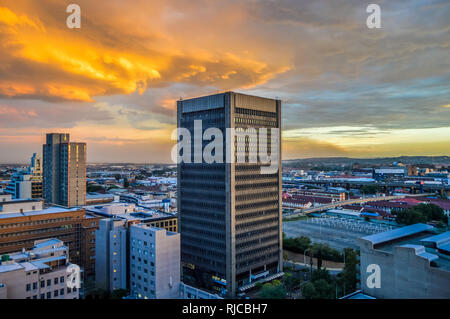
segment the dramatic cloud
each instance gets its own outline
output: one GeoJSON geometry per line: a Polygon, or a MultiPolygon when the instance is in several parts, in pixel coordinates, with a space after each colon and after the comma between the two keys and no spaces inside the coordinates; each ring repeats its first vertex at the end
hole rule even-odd
{"type": "Polygon", "coordinates": [[[103,1],[78,0],[82,16],[81,30],[66,28],[66,7],[70,2],[59,0],[0,0],[0,161],[21,160],[24,154],[16,144],[28,147],[37,140],[40,144],[45,131],[68,130],[76,139],[89,142],[89,160],[132,161],[144,162],[169,160],[170,132],[176,121],[176,99],[228,90],[283,99],[284,158],[320,156],[361,156],[424,154],[449,154],[450,123],[450,58],[450,3],[445,0],[378,1],[382,14],[382,29],[366,28],[366,3],[356,0],[195,0],[155,0],[103,1]],[[425,140],[413,145],[411,135],[425,140]]]}

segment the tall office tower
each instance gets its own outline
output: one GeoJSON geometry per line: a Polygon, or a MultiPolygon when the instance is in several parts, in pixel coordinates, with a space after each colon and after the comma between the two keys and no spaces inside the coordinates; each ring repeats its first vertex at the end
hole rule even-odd
{"type": "MultiPolygon", "coordinates": [[[[197,132],[203,134],[209,128],[219,128],[223,133],[223,162],[208,163],[203,156],[199,160],[198,143],[191,146],[191,164],[186,161],[178,161],[178,206],[180,219],[179,226],[181,234],[181,251],[183,271],[183,282],[196,287],[217,292],[225,296],[233,297],[251,287],[258,281],[270,280],[282,275],[281,170],[281,104],[280,100],[268,99],[231,92],[177,101],[178,128],[187,128],[194,140],[197,132]],[[252,156],[263,150],[273,154],[271,147],[267,147],[267,139],[259,137],[259,145],[249,136],[235,136],[228,139],[226,131],[234,128],[236,131],[249,128],[275,130],[278,143],[273,145],[274,151],[278,151],[272,161],[276,162],[278,169],[269,172],[261,170],[269,165],[258,156],[256,162],[252,156]],[[238,161],[235,155],[244,150],[246,162],[238,161]],[[196,120],[201,120],[201,131],[198,127],[196,120]]],[[[212,136],[210,141],[206,139],[199,145],[204,147],[214,140],[212,136]]],[[[189,157],[188,153],[179,152],[179,156],[189,157]]]]}
{"type": "Polygon", "coordinates": [[[46,144],[43,145],[43,195],[46,202],[49,203],[70,207],[85,205],[86,201],[86,143],[76,143],[70,142],[69,134],[52,133],[46,135],[46,144]]]}

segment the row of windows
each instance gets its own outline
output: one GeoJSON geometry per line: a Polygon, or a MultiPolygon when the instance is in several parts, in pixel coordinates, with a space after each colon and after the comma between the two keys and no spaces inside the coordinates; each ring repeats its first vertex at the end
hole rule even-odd
{"type": "Polygon", "coordinates": [[[278,222],[279,218],[277,217],[273,217],[275,218],[264,219],[256,221],[249,222],[236,225],[236,230],[244,230],[249,228],[256,227],[260,225],[267,225],[273,223],[278,222]]]}
{"type": "Polygon", "coordinates": [[[236,117],[234,122],[237,124],[256,125],[272,127],[276,127],[277,123],[277,121],[262,120],[254,119],[240,118],[236,117]]]}
{"type": "Polygon", "coordinates": [[[257,116],[268,117],[277,118],[277,113],[250,109],[242,108],[235,107],[234,109],[236,114],[243,114],[257,116]]]}
{"type": "Polygon", "coordinates": [[[251,259],[247,260],[243,262],[237,263],[237,267],[240,268],[247,267],[251,265],[273,259],[279,257],[279,253],[278,252],[274,252],[274,253],[269,254],[251,259]]]}
{"type": "MultiPolygon", "coordinates": [[[[40,281],[40,286],[41,288],[50,287],[52,284],[52,280],[50,279],[40,281]]],[[[53,281],[53,285],[54,283],[55,285],[64,283],[65,279],[64,276],[60,276],[62,277],[55,277],[53,281]]],[[[36,290],[38,287],[38,282],[33,282],[33,290],[36,290]]],[[[26,291],[30,291],[31,289],[31,285],[30,283],[26,285],[26,291]]],[[[27,273],[28,276],[31,273],[27,273]]]]}
{"type": "Polygon", "coordinates": [[[209,180],[223,180],[225,179],[225,175],[221,173],[215,173],[214,171],[210,172],[208,170],[198,171],[188,170],[190,171],[182,171],[180,176],[182,180],[187,179],[191,179],[195,182],[200,182],[198,181],[206,179],[209,180]]]}
{"type": "MultiPolygon", "coordinates": [[[[195,224],[185,224],[187,225],[183,225],[183,229],[182,230],[183,234],[190,233],[196,234],[197,236],[202,235],[215,238],[225,237],[224,235],[219,232],[206,230],[199,225],[195,224]]],[[[225,229],[220,229],[223,230],[225,229]]]]}
{"type": "Polygon", "coordinates": [[[274,192],[269,192],[259,193],[240,195],[235,195],[236,201],[245,201],[257,199],[262,199],[262,198],[266,199],[267,198],[271,198],[276,197],[274,198],[278,199],[279,192],[278,191],[274,192]]]}
{"type": "Polygon", "coordinates": [[[183,225],[189,224],[193,224],[209,228],[221,229],[225,229],[225,221],[219,222],[210,219],[206,219],[207,221],[201,219],[189,217],[184,215],[180,217],[183,225]]]}
{"type": "Polygon", "coordinates": [[[225,205],[223,202],[219,202],[215,203],[203,201],[202,199],[194,199],[182,198],[181,201],[181,205],[183,206],[183,210],[185,206],[191,207],[195,209],[196,207],[203,208],[212,209],[223,210],[225,209],[225,205]]]}
{"type": "Polygon", "coordinates": [[[252,237],[261,234],[274,232],[278,232],[279,229],[278,226],[270,226],[272,227],[268,227],[256,230],[238,234],[236,234],[236,239],[244,239],[247,237],[252,237]]]}
{"type": "Polygon", "coordinates": [[[226,257],[225,253],[213,250],[198,247],[198,246],[189,245],[184,243],[183,247],[184,251],[194,253],[203,256],[209,256],[218,259],[222,259],[223,261],[226,257]]]}
{"type": "Polygon", "coordinates": [[[0,238],[7,238],[11,237],[24,236],[34,234],[38,234],[52,232],[62,231],[67,230],[72,228],[71,225],[63,225],[63,226],[48,228],[31,230],[27,231],[10,233],[2,234],[0,234],[0,238]]]}
{"type": "Polygon", "coordinates": [[[268,206],[274,207],[272,206],[278,206],[279,204],[278,200],[268,200],[270,201],[265,201],[256,203],[252,203],[235,205],[236,210],[240,210],[253,209],[260,208],[268,206]]]}
{"type": "Polygon", "coordinates": [[[205,268],[214,269],[214,271],[224,273],[225,271],[225,263],[212,259],[205,258],[201,256],[193,254],[188,254],[184,252],[182,254],[182,260],[186,261],[190,261],[192,263],[197,265],[199,264],[204,266],[205,268]]]}
{"type": "Polygon", "coordinates": [[[236,245],[236,249],[237,251],[246,249],[247,248],[254,247],[254,246],[270,242],[278,242],[279,240],[279,236],[277,235],[272,235],[261,238],[244,241],[239,241],[238,245],[237,243],[236,245]]]}
{"type": "Polygon", "coordinates": [[[236,259],[240,261],[242,260],[249,259],[249,257],[254,255],[258,255],[262,253],[266,253],[274,251],[278,251],[279,246],[277,245],[279,244],[273,244],[271,245],[255,249],[252,249],[246,252],[237,254],[236,257],[236,259]]]}
{"type": "Polygon", "coordinates": [[[200,208],[201,209],[195,209],[185,208],[183,205],[183,212],[181,216],[195,216],[206,219],[210,220],[213,219],[216,221],[220,221],[221,219],[223,222],[225,217],[224,214],[217,214],[217,210],[212,210],[200,208]]]}
{"type": "Polygon", "coordinates": [[[60,218],[50,219],[40,220],[25,222],[16,223],[2,224],[0,225],[0,229],[8,228],[21,227],[39,225],[52,223],[68,221],[72,220],[72,217],[63,217],[65,218],[60,218]]]}
{"type": "Polygon", "coordinates": [[[277,182],[265,182],[263,183],[242,184],[236,184],[235,186],[235,190],[243,190],[261,188],[274,187],[278,187],[279,183],[277,182]]]}
{"type": "Polygon", "coordinates": [[[277,178],[278,181],[278,175],[277,173],[267,174],[259,173],[261,174],[253,174],[237,175],[236,174],[235,179],[236,181],[255,180],[260,179],[277,178]]]}
{"type": "Polygon", "coordinates": [[[235,217],[237,221],[243,220],[251,218],[274,215],[278,216],[279,212],[279,210],[277,209],[272,209],[270,210],[262,210],[264,211],[259,210],[255,212],[244,213],[236,214],[236,217],[235,217]]]}
{"type": "Polygon", "coordinates": [[[183,189],[182,191],[182,195],[185,196],[189,197],[191,199],[209,200],[214,202],[218,201],[221,202],[225,200],[225,194],[226,193],[217,191],[217,192],[212,191],[206,192],[207,191],[199,192],[197,188],[195,188],[190,189],[183,189]]]}
{"type": "Polygon", "coordinates": [[[224,242],[225,238],[225,235],[221,235],[219,234],[213,238],[208,238],[210,239],[203,238],[199,239],[196,232],[185,231],[183,230],[182,238],[181,243],[182,246],[186,245],[186,243],[191,244],[196,247],[200,246],[214,248],[220,250],[226,249],[225,248],[224,242]]]}
{"type": "Polygon", "coordinates": [[[206,181],[202,181],[201,183],[197,182],[190,182],[182,181],[181,184],[181,188],[183,189],[192,188],[197,189],[214,190],[221,191],[225,190],[225,186],[224,183],[209,183],[206,181]]]}
{"type": "MultiPolygon", "coordinates": [[[[57,290],[53,291],[53,297],[64,296],[65,292],[65,289],[64,288],[57,290]]],[[[51,292],[47,292],[45,295],[44,293],[40,295],[40,299],[50,299],[52,298],[52,294],[51,292]],[[45,298],[46,297],[48,298],[45,298]]],[[[71,293],[73,291],[74,293],[78,290],[75,288],[73,288],[73,290],[71,288],[67,288],[67,293],[71,293]]],[[[33,296],[33,299],[37,299],[37,296],[33,296]]],[[[30,297],[27,297],[27,299],[30,299],[30,297]]]]}

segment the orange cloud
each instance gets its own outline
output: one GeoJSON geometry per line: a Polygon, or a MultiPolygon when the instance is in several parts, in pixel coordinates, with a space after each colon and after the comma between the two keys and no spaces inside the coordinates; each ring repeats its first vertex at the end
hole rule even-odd
{"type": "MultiPolygon", "coordinates": [[[[118,16],[104,16],[95,11],[90,17],[90,10],[84,10],[82,29],[72,31],[61,24],[56,24],[53,18],[40,11],[33,4],[29,4],[15,9],[13,4],[0,8],[0,59],[9,62],[0,73],[8,76],[0,76],[0,95],[12,98],[40,98],[46,100],[66,100],[92,102],[95,96],[118,94],[128,94],[138,91],[141,95],[150,86],[163,86],[171,82],[198,83],[215,86],[222,89],[252,86],[263,83],[277,74],[289,69],[284,65],[273,65],[260,59],[241,56],[228,50],[220,52],[220,40],[214,43],[206,43],[201,50],[190,48],[183,49],[183,43],[173,43],[176,36],[172,37],[164,30],[144,32],[140,29],[139,39],[131,39],[140,43],[129,44],[127,30],[122,30],[121,21],[118,16]],[[102,19],[114,19],[118,17],[118,24],[112,25],[102,19]],[[30,16],[31,8],[35,9],[40,16],[30,16]],[[29,11],[28,16],[19,10],[29,11]],[[7,66],[21,65],[15,69],[7,66]],[[109,37],[115,37],[112,42],[109,37]]],[[[103,5],[105,12],[116,14],[114,5],[103,5]]],[[[42,7],[55,5],[53,2],[43,1],[42,7]]],[[[60,4],[56,9],[65,10],[60,4]]],[[[82,10],[89,4],[81,5],[82,10]]]]}

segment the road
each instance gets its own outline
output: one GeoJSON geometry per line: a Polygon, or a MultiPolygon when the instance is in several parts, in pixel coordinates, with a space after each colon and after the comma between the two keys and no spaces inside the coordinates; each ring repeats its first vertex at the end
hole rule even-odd
{"type": "MultiPolygon", "coordinates": [[[[375,197],[371,197],[361,198],[335,202],[331,204],[321,205],[321,206],[303,209],[296,209],[293,213],[289,214],[284,214],[282,218],[288,219],[311,213],[329,210],[346,205],[350,205],[359,203],[363,203],[380,201],[397,199],[401,199],[407,197],[411,197],[424,196],[428,194],[418,194],[416,195],[401,195],[391,196],[375,197]]],[[[282,207],[285,208],[292,208],[290,207],[282,207]]]]}

